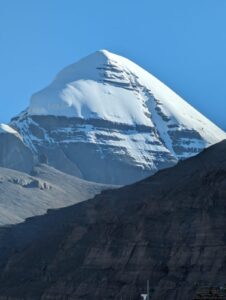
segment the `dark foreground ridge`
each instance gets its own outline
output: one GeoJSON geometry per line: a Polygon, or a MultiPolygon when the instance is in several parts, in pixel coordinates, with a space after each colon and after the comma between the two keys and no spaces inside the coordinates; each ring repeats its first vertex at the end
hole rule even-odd
{"type": "Polygon", "coordinates": [[[204,299],[197,294],[211,286],[222,293],[226,278],[226,140],[181,163],[173,168],[161,171],[154,176],[135,184],[116,190],[108,190],[91,200],[66,208],[49,212],[48,215],[28,219],[25,223],[1,231],[0,266],[1,270],[0,281],[0,299],[40,299],[44,300],[69,299],[105,300],[112,299],[140,299],[139,294],[145,290],[146,280],[149,279],[151,290],[151,299],[179,300],[204,299]]]}

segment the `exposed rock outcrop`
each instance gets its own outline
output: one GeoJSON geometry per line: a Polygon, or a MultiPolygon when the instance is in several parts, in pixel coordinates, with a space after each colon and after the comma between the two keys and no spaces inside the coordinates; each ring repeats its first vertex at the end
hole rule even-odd
{"type": "Polygon", "coordinates": [[[34,164],[34,158],[32,153],[30,149],[24,143],[21,135],[15,130],[9,126],[1,123],[0,128],[0,166],[3,167],[17,170],[25,172],[30,172],[34,164]]]}

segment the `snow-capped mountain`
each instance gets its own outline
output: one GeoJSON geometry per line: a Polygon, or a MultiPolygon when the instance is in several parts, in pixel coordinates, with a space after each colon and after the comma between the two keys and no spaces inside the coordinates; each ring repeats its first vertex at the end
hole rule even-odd
{"type": "Polygon", "coordinates": [[[13,119],[10,125],[21,134],[24,142],[37,157],[44,153],[48,158],[49,164],[63,171],[91,181],[115,184],[125,184],[133,182],[151,174],[162,168],[173,165],[179,160],[195,155],[205,148],[226,138],[226,134],[157,79],[139,66],[127,59],[104,50],[96,52],[61,71],[49,86],[32,96],[28,109],[13,119]]]}

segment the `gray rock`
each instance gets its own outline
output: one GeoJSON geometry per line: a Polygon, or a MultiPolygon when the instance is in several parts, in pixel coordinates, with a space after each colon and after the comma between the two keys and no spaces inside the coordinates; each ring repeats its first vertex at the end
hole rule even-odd
{"type": "Polygon", "coordinates": [[[55,168],[67,173],[87,180],[106,184],[123,185],[132,183],[155,173],[157,170],[169,167],[177,163],[177,158],[172,155],[169,150],[164,147],[162,141],[159,139],[158,134],[154,128],[145,126],[132,126],[125,124],[117,124],[104,120],[95,120],[97,119],[84,120],[77,118],[71,118],[51,116],[34,116],[30,117],[25,114],[18,119],[12,121],[11,125],[16,129],[20,131],[26,141],[28,147],[32,149],[35,157],[45,154],[48,159],[48,163],[55,168]],[[143,136],[141,140],[146,138],[145,147],[143,143],[139,146],[139,140],[131,140],[132,148],[128,149],[127,144],[121,145],[131,133],[137,136],[143,136]],[[143,163],[139,162],[134,155],[134,148],[138,148],[136,155],[144,161],[143,163]],[[91,133],[95,141],[91,140],[90,135],[91,133]],[[85,130],[88,126],[92,130],[85,130]]]}
{"type": "Polygon", "coordinates": [[[5,168],[0,168],[0,226],[8,224],[13,224],[23,222],[26,218],[47,213],[47,209],[59,208],[71,205],[88,199],[99,193],[104,189],[109,188],[109,186],[88,182],[78,178],[63,173],[47,165],[41,164],[33,167],[31,175],[5,168]]]}
{"type": "Polygon", "coordinates": [[[8,130],[5,130],[1,129],[2,124],[0,127],[0,166],[3,167],[17,170],[25,172],[30,172],[34,164],[34,160],[33,155],[30,149],[24,143],[21,136],[18,132],[14,132],[9,126],[5,125],[8,130]]]}
{"type": "Polygon", "coordinates": [[[214,287],[219,291],[226,283],[226,241],[225,237],[226,219],[226,140],[204,151],[196,157],[181,162],[175,167],[161,171],[147,179],[132,185],[116,190],[105,191],[91,200],[66,208],[50,212],[46,216],[32,218],[21,224],[1,231],[0,268],[0,300],[12,299],[16,300],[29,299],[83,299],[92,300],[129,299],[136,300],[145,291],[147,278],[150,282],[152,300],[186,300],[197,299],[195,295],[205,288],[214,287]]]}

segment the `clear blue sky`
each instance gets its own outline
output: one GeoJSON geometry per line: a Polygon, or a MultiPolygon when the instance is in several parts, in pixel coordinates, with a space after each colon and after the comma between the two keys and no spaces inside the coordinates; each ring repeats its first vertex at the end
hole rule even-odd
{"type": "Polygon", "coordinates": [[[13,116],[28,106],[30,95],[49,83],[61,68],[96,50],[104,48],[130,58],[151,72],[168,85],[204,114],[220,126],[226,130],[226,0],[97,0],[0,0],[0,122],[6,122],[13,116]]]}

